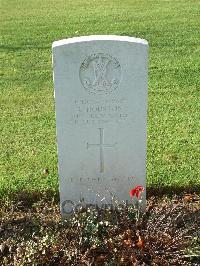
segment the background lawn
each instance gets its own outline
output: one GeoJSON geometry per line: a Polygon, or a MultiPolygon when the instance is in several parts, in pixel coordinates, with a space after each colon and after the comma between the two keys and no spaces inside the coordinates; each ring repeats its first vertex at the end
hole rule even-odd
{"type": "Polygon", "coordinates": [[[106,34],[127,35],[147,39],[150,45],[149,68],[149,98],[148,121],[148,144],[147,175],[148,187],[195,187],[200,185],[200,171],[199,146],[200,140],[199,127],[200,116],[199,69],[199,19],[200,1],[175,0],[171,1],[120,0],[22,0],[0,0],[1,14],[1,42],[0,115],[0,197],[10,197],[21,190],[36,191],[53,190],[57,191],[58,183],[54,104],[51,59],[51,46],[53,41],[74,36],[97,34],[106,34]],[[48,168],[49,173],[45,174],[43,169],[48,168]]]}

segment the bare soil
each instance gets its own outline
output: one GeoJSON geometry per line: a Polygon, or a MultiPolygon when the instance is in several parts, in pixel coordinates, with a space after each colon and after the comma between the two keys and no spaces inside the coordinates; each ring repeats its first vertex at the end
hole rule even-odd
{"type": "Polygon", "coordinates": [[[191,194],[185,194],[180,197],[176,195],[171,198],[164,196],[160,198],[151,197],[148,199],[147,210],[144,215],[138,215],[137,211],[132,207],[121,207],[117,210],[105,210],[89,209],[81,210],[73,215],[70,220],[62,221],[61,219],[58,201],[44,196],[42,200],[31,199],[27,196],[21,197],[10,202],[4,202],[0,210],[0,265],[117,265],[198,265],[200,253],[199,227],[200,215],[200,198],[196,193],[191,194]]]}

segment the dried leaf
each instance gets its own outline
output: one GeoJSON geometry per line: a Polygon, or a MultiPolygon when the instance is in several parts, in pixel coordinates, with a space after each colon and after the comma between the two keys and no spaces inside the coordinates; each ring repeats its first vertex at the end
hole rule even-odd
{"type": "Polygon", "coordinates": [[[136,246],[141,249],[144,247],[144,242],[139,235],[139,238],[137,242],[136,241],[136,246]]]}
{"type": "Polygon", "coordinates": [[[43,174],[46,175],[50,174],[49,173],[49,170],[46,168],[43,169],[43,174]]]}
{"type": "Polygon", "coordinates": [[[192,200],[193,199],[193,195],[189,194],[186,194],[183,199],[185,199],[183,200],[187,202],[192,200]]]}
{"type": "Polygon", "coordinates": [[[98,262],[104,262],[106,258],[106,256],[102,254],[102,255],[97,256],[96,258],[96,262],[100,263],[98,262]]]}
{"type": "Polygon", "coordinates": [[[126,240],[124,240],[124,244],[130,247],[132,246],[132,240],[130,239],[126,240]]]}

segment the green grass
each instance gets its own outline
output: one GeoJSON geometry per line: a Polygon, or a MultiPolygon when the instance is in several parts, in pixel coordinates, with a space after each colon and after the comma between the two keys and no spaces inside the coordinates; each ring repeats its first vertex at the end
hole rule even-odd
{"type": "Polygon", "coordinates": [[[200,169],[199,150],[200,136],[199,131],[200,111],[199,74],[198,70],[199,58],[199,19],[200,1],[144,1],[126,0],[122,1],[114,0],[72,0],[19,0],[0,0],[1,16],[1,33],[0,112],[0,197],[5,197],[22,190],[37,191],[50,189],[57,190],[58,186],[54,104],[51,59],[51,45],[53,41],[74,36],[97,34],[105,34],[128,35],[147,39],[150,45],[149,68],[149,99],[148,122],[148,147],[147,176],[148,186],[194,187],[200,184],[200,169]],[[45,176],[42,172],[44,168],[49,168],[49,174],[45,176]]]}

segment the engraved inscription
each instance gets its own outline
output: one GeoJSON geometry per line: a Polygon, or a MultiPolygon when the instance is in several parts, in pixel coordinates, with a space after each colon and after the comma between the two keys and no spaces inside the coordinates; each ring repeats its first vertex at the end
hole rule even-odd
{"type": "Polygon", "coordinates": [[[91,144],[87,143],[87,149],[92,146],[96,146],[100,148],[100,173],[103,173],[104,171],[104,147],[113,147],[118,143],[110,144],[105,144],[104,141],[104,130],[103,128],[99,128],[100,134],[100,143],[98,144],[91,144]]]}
{"type": "Polygon", "coordinates": [[[94,178],[88,178],[90,177],[84,178],[85,177],[81,178],[83,177],[79,178],[80,182],[100,182],[100,177],[94,178]]]}
{"type": "Polygon", "coordinates": [[[87,57],[83,62],[80,67],[79,76],[80,74],[80,80],[83,86],[86,90],[88,92],[91,94],[109,94],[113,92],[118,86],[120,82],[121,78],[121,67],[118,61],[118,60],[107,54],[101,53],[96,53],[98,54],[93,54],[87,57]]]}
{"type": "Polygon", "coordinates": [[[101,99],[93,101],[89,101],[88,99],[75,99],[72,104],[73,104],[71,109],[73,110],[73,114],[72,114],[68,117],[67,118],[66,122],[71,124],[78,125],[93,125],[99,127],[103,127],[104,124],[113,123],[122,123],[126,122],[129,118],[127,104],[127,100],[122,98],[120,99],[113,98],[111,99],[101,99]]]}
{"type": "MultiPolygon", "coordinates": [[[[97,181],[97,183],[101,182],[102,175],[101,177],[100,175],[96,177],[81,177],[73,178],[75,177],[68,179],[71,181],[69,182],[74,182],[76,183],[78,179],[78,182],[83,183],[93,183],[91,182],[96,183],[97,181]]],[[[133,176],[121,176],[121,174],[119,178],[119,176],[114,176],[108,179],[108,181],[115,182],[120,182],[125,183],[123,182],[127,182],[131,183],[136,181],[134,181],[135,177],[133,176]]],[[[98,143],[97,145],[99,145],[98,143]]]]}

